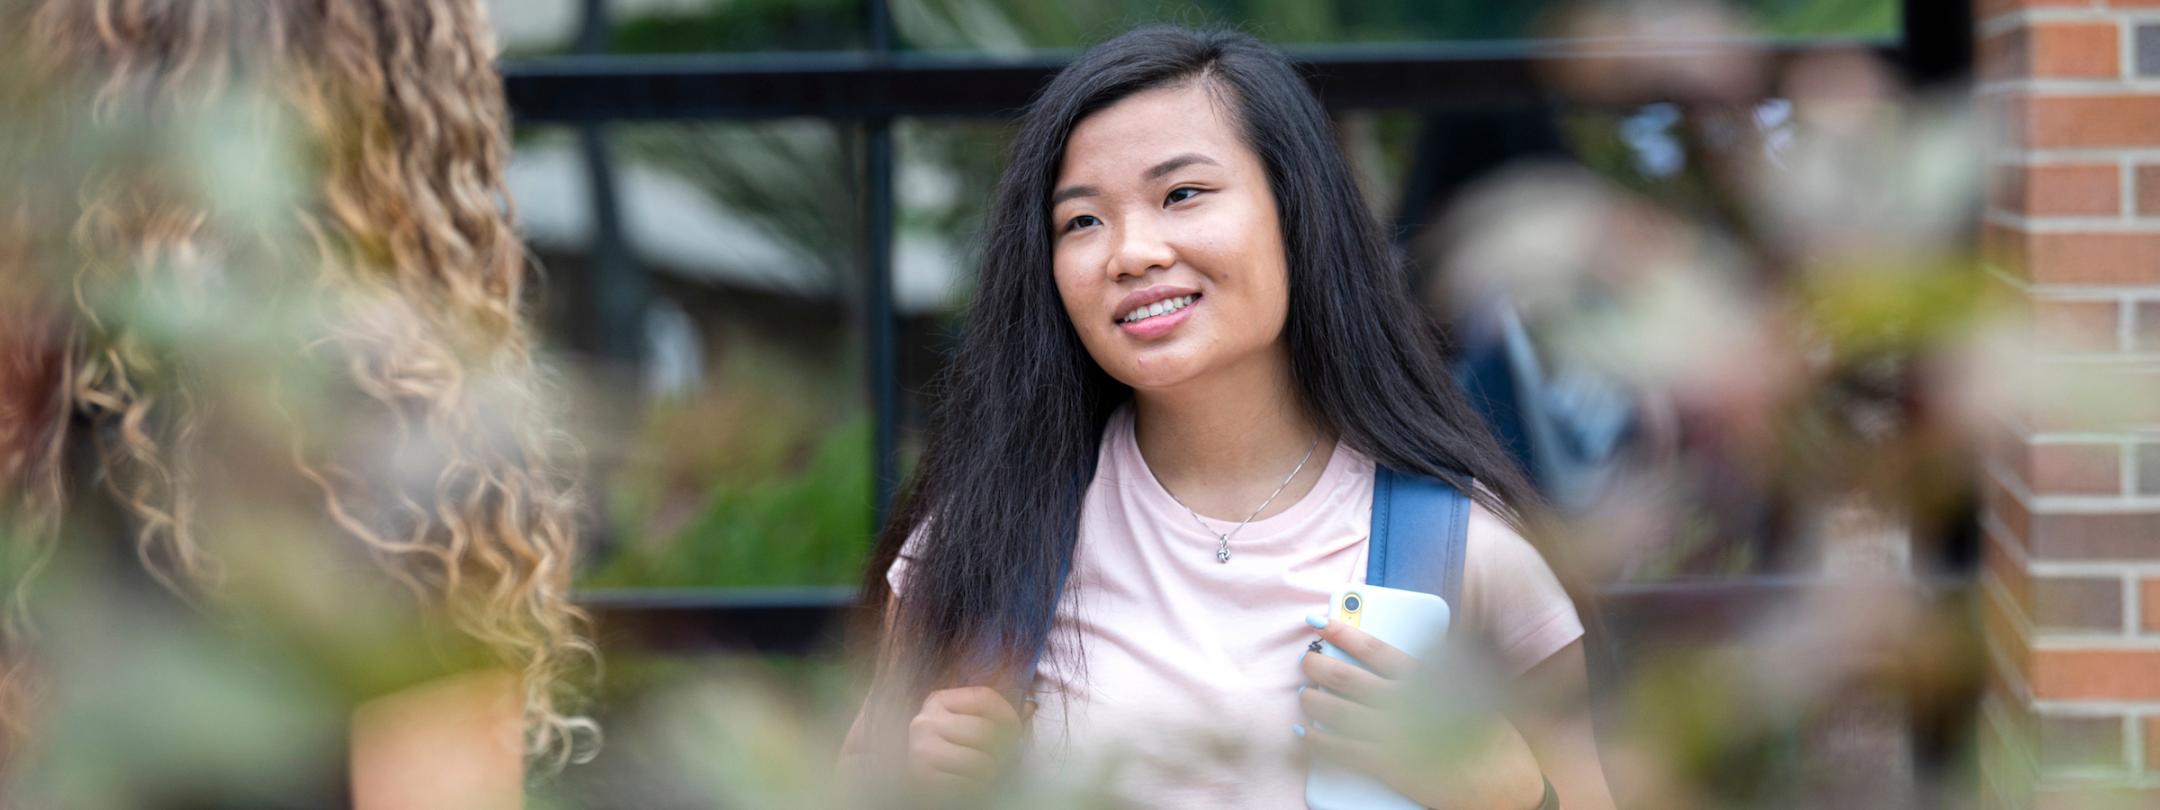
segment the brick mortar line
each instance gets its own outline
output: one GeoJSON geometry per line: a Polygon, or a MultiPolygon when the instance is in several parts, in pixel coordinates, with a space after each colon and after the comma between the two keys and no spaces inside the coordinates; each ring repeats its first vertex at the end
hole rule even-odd
{"type": "Polygon", "coordinates": [[[1995,461],[1983,461],[1983,468],[2018,499],[2029,513],[2055,515],[2104,515],[2131,514],[2160,510],[2160,497],[2143,496],[2127,498],[2111,496],[2039,495],[2033,493],[2022,479],[1995,461]]]}
{"type": "MultiPolygon", "coordinates": [[[[2136,304],[2130,299],[2126,297],[2118,299],[2117,351],[2127,354],[2133,353],[2135,346],[2133,323],[2136,315],[2136,304]]],[[[2135,489],[2127,489],[2125,494],[2135,494],[2135,489]]]]}
{"type": "Polygon", "coordinates": [[[2126,81],[2138,79],[2138,75],[2135,68],[2135,33],[2138,27],[2134,21],[2123,18],[2117,26],[2118,42],[2118,77],[2126,81]]]}
{"type": "Polygon", "coordinates": [[[2094,5],[2081,8],[2055,8],[2021,9],[1981,19],[1976,24],[1976,35],[1982,39],[2038,25],[2063,23],[2116,21],[2143,15],[2126,13],[2094,5]]]}
{"type": "Polygon", "coordinates": [[[2020,292],[2032,297],[2053,300],[2081,300],[2088,301],[2118,299],[2126,299],[2136,303],[2160,302],[2160,287],[2130,285],[2074,284],[2049,283],[2036,284],[2019,279],[1990,264],[1985,268],[2000,281],[2012,286],[2020,292]]]}
{"type": "Polygon", "coordinates": [[[2133,715],[2123,714],[2119,719],[2120,730],[2118,739],[2122,742],[2123,766],[2124,770],[2133,777],[2142,776],[2141,761],[2141,752],[2136,744],[2136,734],[2139,721],[2133,715]]]}
{"type": "Polygon", "coordinates": [[[2137,353],[2118,350],[2103,350],[2095,352],[2076,353],[2064,352],[2042,353],[2035,352],[2030,358],[2036,362],[2069,365],[2092,366],[2125,366],[2134,369],[2148,365],[2160,371],[2160,353],[2148,352],[2137,353]]]}
{"type": "MultiPolygon", "coordinates": [[[[2022,770],[2022,774],[2036,784],[2039,778],[2038,756],[2031,743],[2015,730],[2013,721],[2005,715],[2015,709],[2003,705],[2001,701],[1984,697],[1980,707],[1981,721],[1991,726],[2006,749],[2005,754],[2011,761],[2007,764],[2022,770]]],[[[1998,796],[2007,798],[2010,794],[2010,775],[1994,773],[1997,769],[1981,768],[1981,777],[1995,787],[1998,796]]]]}
{"type": "Polygon", "coordinates": [[[2038,149],[2005,147],[1991,151],[1989,164],[2000,166],[2036,166],[2097,163],[2121,160],[2128,161],[2160,161],[2160,149],[2149,147],[2115,147],[2047,148],[2038,149]]]}
{"type": "Polygon", "coordinates": [[[2036,629],[2037,635],[2030,646],[2034,652],[2143,652],[2160,653],[2160,637],[2144,637],[2120,635],[2109,635],[2081,632],[2065,632],[2036,629]]]}
{"type": "Polygon", "coordinates": [[[2131,492],[2142,492],[2146,485],[2137,458],[2140,445],[2149,443],[2146,439],[2160,440],[2160,435],[2145,437],[2135,434],[2124,437],[2124,478],[2126,489],[2131,492]]]}
{"type": "MultiPolygon", "coordinates": [[[[2004,716],[2014,708],[2004,706],[2001,701],[1983,697],[1980,713],[1986,723],[1992,726],[2007,750],[2007,755],[2015,761],[2009,764],[2022,768],[2024,773],[2037,783],[2039,771],[2037,753],[2033,751],[2031,743],[2015,730],[2013,721],[2004,716]]],[[[2008,796],[2008,785],[2002,783],[2010,777],[1992,774],[1993,769],[1982,768],[1982,777],[1995,783],[1999,796],[2008,796]]]]}
{"type": "MultiPolygon", "coordinates": [[[[2144,721],[2160,714],[2160,705],[2139,702],[2034,700],[2029,705],[2036,718],[2116,718],[2122,725],[2120,732],[2123,743],[2123,773],[2093,769],[2060,769],[2043,772],[2046,778],[2076,780],[2104,779],[2111,785],[2122,782],[2134,782],[2156,776],[2144,768],[2146,741],[2143,732],[2144,721]]],[[[2074,789],[2093,785],[2058,785],[2055,789],[2074,789]]],[[[1997,704],[1997,712],[2003,711],[1997,704]]]]}
{"type": "Polygon", "coordinates": [[[2031,234],[2070,235],[2137,235],[2160,234],[2160,218],[2147,219],[2095,216],[2050,216],[2030,217],[1990,208],[1983,215],[1983,222],[2015,229],[2031,234]]]}
{"type": "Polygon", "coordinates": [[[2052,433],[2036,433],[2023,437],[2027,444],[2045,445],[2138,443],[2139,439],[2135,434],[2108,433],[2054,432],[2052,433]]]}
{"type": "MultiPolygon", "coordinates": [[[[2030,514],[2032,510],[2032,503],[2036,497],[2022,477],[2015,471],[2009,470],[1993,459],[1982,459],[1982,471],[2012,495],[2018,502],[2030,514]]],[[[2021,538],[2029,541],[2031,538],[2021,538]]]]}
{"type": "MultiPolygon", "coordinates": [[[[2120,466],[2119,475],[2125,497],[2139,497],[2140,487],[2137,460],[2137,450],[2139,443],[2135,437],[2125,436],[2122,440],[2119,462],[2120,466]]],[[[2130,305],[2125,301],[2125,317],[2129,316],[2130,305]]]]}
{"type": "MultiPolygon", "coordinates": [[[[2050,150],[2036,158],[2023,154],[2006,154],[2003,150],[1991,155],[1986,162],[1990,168],[2041,168],[2065,166],[2093,166],[2114,163],[2135,166],[2142,150],[2094,150],[2090,153],[2063,154],[2064,150],[2050,150]]],[[[2160,160],[2160,153],[2141,155],[2150,160],[2160,160]]]]}
{"type": "Polygon", "coordinates": [[[2141,720],[2155,715],[2156,710],[2160,710],[2160,704],[2142,702],[2041,700],[2033,703],[2033,712],[2053,718],[2090,719],[2119,717],[2134,720],[2141,720]]]}
{"type": "MultiPolygon", "coordinates": [[[[2074,794],[2095,791],[2118,790],[2146,790],[2160,788],[2160,779],[2142,777],[2117,771],[2105,771],[2089,768],[2060,768],[2041,772],[2041,777],[2034,786],[2035,793],[2074,794]]],[[[2119,806],[2110,804],[2101,807],[2119,806]]]]}
{"type": "Polygon", "coordinates": [[[2119,600],[2123,608],[2123,616],[2118,631],[2119,635],[2126,638],[2138,638],[2142,636],[2139,618],[2139,606],[2137,596],[2138,583],[2142,579],[2139,575],[2126,570],[2119,573],[2123,591],[2119,600]]]}
{"type": "Polygon", "coordinates": [[[2122,220],[2134,222],[2137,218],[2137,208],[2135,183],[2136,161],[2126,156],[2119,159],[2119,213],[2122,220]]]}
{"type": "Polygon", "coordinates": [[[2123,591],[2121,602],[2123,610],[2123,627],[2126,634],[2134,637],[2142,633],[2141,620],[2141,608],[2138,591],[2141,577],[2133,573],[2125,571],[2121,575],[2123,591]]]}
{"type": "Polygon", "coordinates": [[[2115,306],[2115,348],[2106,352],[2032,352],[2040,363],[2057,363],[2061,361],[2105,361],[2109,363],[2160,363],[2160,352],[2137,352],[2136,347],[2136,325],[2138,306],[2150,302],[2160,302],[2160,287],[2139,287],[2120,285],[2036,285],[2020,279],[1991,264],[1983,264],[1987,273],[2006,283],[2034,302],[2048,302],[2052,305],[2095,305],[2099,302],[2111,302],[2115,306]]]}
{"type": "Polygon", "coordinates": [[[2114,738],[2123,741],[2123,771],[2128,771],[2133,779],[2138,775],[2145,775],[2142,769],[2138,769],[2138,762],[2144,752],[2134,752],[2131,747],[2136,747],[2136,732],[2138,732],[2138,720],[2135,715],[2121,715],[2117,721],[2122,731],[2114,738]]]}
{"type": "MultiPolygon", "coordinates": [[[[2121,774],[2104,775],[2075,772],[2066,778],[2050,771],[2035,781],[2032,792],[2035,801],[2101,796],[2120,791],[2142,792],[2160,790],[2160,779],[2138,777],[2121,774]]],[[[2083,808],[2122,808],[2131,806],[2109,801],[2101,804],[2080,803],[2073,806],[2083,808]]],[[[2064,806],[2060,804],[2046,804],[2050,807],[2064,806]]]]}
{"type": "MultiPolygon", "coordinates": [[[[2062,291],[2034,293],[2028,295],[2038,303],[2126,303],[2134,307],[2139,302],[2138,297],[2127,290],[2112,290],[2093,288],[2070,288],[2062,291]]],[[[2156,300],[2160,300],[2160,290],[2156,290],[2153,295],[2156,300]]]]}
{"type": "MultiPolygon", "coordinates": [[[[2035,649],[2037,630],[2033,627],[2030,617],[2025,616],[2022,608],[2018,606],[2015,597],[2007,591],[2007,586],[1992,572],[1983,572],[1980,577],[1980,588],[1993,601],[1997,603],[1996,607],[2007,615],[2020,643],[2030,652],[2035,649]]],[[[2030,688],[2024,689],[2026,700],[2030,700],[2030,688]]]]}
{"type": "MultiPolygon", "coordinates": [[[[2049,168],[2053,166],[2095,166],[2109,162],[2126,162],[2135,166],[2139,156],[2127,156],[2114,151],[2136,151],[2136,149],[2106,149],[2107,153],[2077,153],[2068,157],[2058,149],[2050,149],[2035,159],[2029,153],[2037,153],[2038,149],[2026,149],[2023,154],[2016,151],[1997,151],[1987,156],[1987,167],[1992,168],[2049,168]]],[[[2150,160],[2160,160],[2160,151],[2144,157],[2150,160]]],[[[1998,212],[1998,207],[1988,207],[1993,212],[1998,212]]]]}
{"type": "Polygon", "coordinates": [[[2028,510],[2035,515],[2063,516],[2112,516],[2160,513],[2160,497],[2140,496],[2126,498],[2111,496],[2049,495],[2036,495],[2028,506],[2028,510]]]}
{"type": "Polygon", "coordinates": [[[2131,560],[2100,560],[2061,561],[2043,560],[2027,562],[2026,569],[2029,574],[2036,577],[2107,578],[2125,574],[2142,577],[2160,576],[2160,562],[2131,560]]]}
{"type": "Polygon", "coordinates": [[[2020,706],[2027,707],[2037,706],[2039,702],[2034,697],[2030,686],[2019,671],[2009,653],[2003,650],[1998,642],[1987,634],[1982,632],[1982,642],[1987,654],[2020,706]]]}
{"type": "Polygon", "coordinates": [[[1979,263],[1984,272],[2020,291],[2030,294],[2044,285],[2040,285],[2019,277],[2005,270],[1995,262],[1984,257],[1979,263]]]}
{"type": "Polygon", "coordinates": [[[2140,442],[2160,442],[2160,427],[2128,428],[2117,431],[2039,431],[2017,418],[2015,414],[2005,412],[1995,408],[1987,408],[1987,415],[1995,420],[2014,437],[2027,444],[2118,443],[2125,441],[2140,442]]]}
{"type": "Polygon", "coordinates": [[[2142,788],[2135,773],[2118,766],[2072,765],[2059,765],[2053,768],[2043,769],[2035,786],[2036,792],[2072,793],[2086,791],[2130,788],[2135,789],[2142,788]]]}
{"type": "Polygon", "coordinates": [[[2139,77],[2133,78],[2029,78],[1986,81],[1975,84],[1971,93],[1977,98],[1990,98],[2013,95],[2040,99],[2091,98],[2115,96],[2152,97],[2160,94],[2160,77],[2139,77]]]}
{"type": "Polygon", "coordinates": [[[1993,418],[1998,422],[2014,436],[2022,440],[2034,436],[2043,435],[2043,432],[2035,430],[2017,414],[2009,410],[1989,405],[1982,405],[1985,416],[1993,418]]]}
{"type": "Polygon", "coordinates": [[[2044,699],[2034,701],[2030,704],[2036,712],[2044,713],[2054,717],[2095,717],[2123,715],[2141,719],[2153,716],[2160,716],[2160,702],[2130,701],[2073,701],[2044,699]]]}
{"type": "Polygon", "coordinates": [[[2160,286],[2125,285],[2121,284],[2075,284],[2053,283],[2035,284],[2027,282],[2021,291],[2037,297],[2062,298],[2074,298],[2079,297],[2091,299],[2117,297],[2137,302],[2160,302],[2160,286]]]}
{"type": "MultiPolygon", "coordinates": [[[[2080,560],[2074,561],[2034,560],[2011,539],[2013,534],[1991,511],[1983,511],[1979,519],[1983,537],[1994,543],[2029,578],[2106,578],[2129,577],[2135,582],[2151,577],[2160,577],[2160,560],[2080,560]]],[[[2138,606],[2142,614],[2142,598],[2138,606]]]]}
{"type": "Polygon", "coordinates": [[[2016,543],[2009,540],[2012,534],[2009,530],[1992,511],[1983,511],[1979,521],[1983,536],[1991,537],[1996,544],[2016,563],[2019,569],[2032,576],[2031,567],[2033,562],[2023,550],[2016,543]]]}
{"type": "Polygon", "coordinates": [[[2073,431],[2069,430],[2047,431],[2035,430],[2009,413],[1990,408],[1988,415],[2017,438],[2029,444],[2118,443],[2127,440],[2137,442],[2147,441],[2160,442],[2160,428],[2132,428],[2115,431],[2073,431]]]}

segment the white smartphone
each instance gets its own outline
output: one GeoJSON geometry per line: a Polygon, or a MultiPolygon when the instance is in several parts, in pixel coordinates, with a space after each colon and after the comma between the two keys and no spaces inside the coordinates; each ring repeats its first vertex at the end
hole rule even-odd
{"type": "MultiPolygon", "coordinates": [[[[1356,585],[1341,588],[1333,592],[1328,612],[1328,621],[1348,623],[1419,659],[1439,648],[1450,623],[1451,611],[1445,600],[1434,594],[1375,586],[1356,585]]],[[[1375,778],[1350,769],[1315,761],[1309,771],[1306,786],[1306,803],[1314,810],[1420,810],[1421,805],[1400,795],[1375,778]]],[[[1322,643],[1322,654],[1365,668],[1371,668],[1331,644],[1322,643]]]]}

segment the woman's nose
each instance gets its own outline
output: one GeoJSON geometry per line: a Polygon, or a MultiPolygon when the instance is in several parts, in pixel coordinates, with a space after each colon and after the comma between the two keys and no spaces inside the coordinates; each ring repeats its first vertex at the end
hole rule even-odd
{"type": "Polygon", "coordinates": [[[1170,267],[1176,262],[1177,256],[1159,225],[1151,216],[1126,217],[1118,232],[1117,248],[1112,264],[1113,273],[1121,277],[1134,277],[1143,276],[1152,271],[1170,267]]]}

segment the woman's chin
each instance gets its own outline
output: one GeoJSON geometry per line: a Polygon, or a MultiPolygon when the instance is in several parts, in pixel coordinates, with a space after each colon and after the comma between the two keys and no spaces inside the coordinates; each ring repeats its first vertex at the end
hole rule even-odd
{"type": "Polygon", "coordinates": [[[1270,358],[1270,350],[1281,351],[1279,346],[1255,346],[1227,345],[1220,341],[1187,339],[1174,344],[1151,346],[1139,351],[1119,351],[1106,363],[1098,361],[1110,376],[1136,391],[1166,393],[1199,385],[1233,384],[1238,380],[1264,378],[1265,374],[1252,374],[1271,362],[1279,362],[1287,367],[1287,355],[1270,358]]]}
{"type": "Polygon", "coordinates": [[[1185,386],[1202,375],[1201,365],[1182,358],[1132,358],[1120,366],[1109,369],[1111,376],[1138,392],[1155,392],[1172,390],[1185,386]]]}

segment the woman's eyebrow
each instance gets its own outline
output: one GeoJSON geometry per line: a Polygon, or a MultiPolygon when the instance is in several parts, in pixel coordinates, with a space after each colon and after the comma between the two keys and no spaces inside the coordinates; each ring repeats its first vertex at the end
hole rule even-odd
{"type": "Polygon", "coordinates": [[[1049,200],[1048,206],[1054,208],[1064,201],[1075,198],[1090,196],[1099,196],[1100,190],[1094,186],[1080,185],[1060,189],[1053,193],[1049,200]]]}
{"type": "MultiPolygon", "coordinates": [[[[1186,153],[1165,160],[1146,170],[1143,174],[1144,179],[1152,181],[1184,167],[1195,164],[1220,165],[1217,161],[1198,153],[1186,153]]],[[[1051,195],[1048,205],[1053,208],[1064,201],[1075,198],[1100,195],[1100,189],[1094,186],[1080,185],[1059,189],[1051,195]]]]}
{"type": "Polygon", "coordinates": [[[1205,155],[1194,153],[1186,153],[1168,159],[1148,169],[1142,176],[1147,180],[1154,180],[1186,166],[1196,164],[1221,165],[1205,155]]]}

